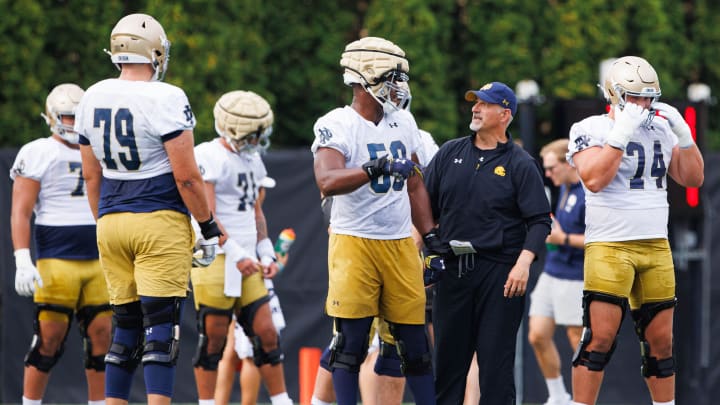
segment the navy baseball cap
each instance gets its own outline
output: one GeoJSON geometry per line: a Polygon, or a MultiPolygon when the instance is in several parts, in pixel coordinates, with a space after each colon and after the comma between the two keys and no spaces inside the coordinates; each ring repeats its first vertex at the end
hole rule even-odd
{"type": "Polygon", "coordinates": [[[514,116],[517,109],[517,101],[514,93],[506,84],[499,82],[491,82],[483,86],[478,90],[468,90],[465,94],[466,101],[475,102],[478,98],[488,103],[501,105],[503,107],[511,110],[511,114],[514,116]]]}

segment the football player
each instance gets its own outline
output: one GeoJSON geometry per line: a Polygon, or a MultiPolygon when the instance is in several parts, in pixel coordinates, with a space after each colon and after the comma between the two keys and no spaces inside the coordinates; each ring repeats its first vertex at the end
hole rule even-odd
{"type": "Polygon", "coordinates": [[[634,56],[625,56],[616,60],[610,68],[602,86],[611,108],[608,114],[591,116],[571,126],[568,160],[578,171],[586,194],[586,217],[583,309],[583,333],[573,360],[573,395],[575,404],[595,404],[606,366],[614,351],[616,339],[628,301],[641,345],[642,371],[654,404],[674,405],[676,364],[673,356],[673,314],[676,303],[674,269],[667,231],[668,217],[667,174],[684,187],[700,187],[704,180],[702,156],[694,141],[689,127],[676,108],[657,101],[662,92],[655,69],[645,59],[634,56]]]}
{"type": "Polygon", "coordinates": [[[357,398],[359,369],[367,353],[369,330],[374,316],[382,316],[390,325],[390,330],[396,341],[402,370],[418,404],[434,403],[433,376],[428,342],[424,330],[424,314],[425,296],[417,249],[411,237],[412,223],[425,236],[434,226],[416,155],[419,144],[417,125],[410,114],[394,114],[403,108],[409,94],[396,83],[408,80],[409,65],[403,50],[388,40],[376,37],[367,37],[347,45],[339,63],[344,69],[343,81],[353,89],[352,105],[335,109],[318,119],[314,126],[315,140],[311,148],[315,156],[314,169],[317,183],[323,196],[333,196],[330,222],[329,259],[329,288],[325,311],[334,318],[334,336],[330,349],[329,362],[338,404],[356,404],[357,398]]]}
{"type": "Polygon", "coordinates": [[[179,347],[181,314],[186,296],[195,240],[189,213],[197,219],[203,236],[202,255],[195,262],[201,265],[208,265],[214,257],[214,248],[221,233],[209,208],[201,175],[194,157],[192,129],[196,122],[184,90],[161,81],[167,71],[170,44],[160,23],[148,14],[131,14],[120,19],[111,32],[109,55],[120,71],[119,77],[100,81],[87,90],[78,108],[75,128],[80,137],[83,170],[91,208],[97,220],[98,245],[107,282],[115,325],[112,344],[106,358],[106,397],[109,404],[127,404],[133,375],[138,363],[143,363],[148,404],[169,404],[173,393],[176,361],[179,347]]]}
{"type": "Polygon", "coordinates": [[[264,213],[258,201],[261,183],[268,175],[258,151],[265,145],[272,130],[273,113],[267,101],[253,92],[237,90],[223,94],[214,106],[215,129],[219,136],[212,141],[198,145],[195,150],[210,204],[225,235],[221,238],[222,253],[209,268],[192,270],[192,281],[198,322],[199,342],[194,361],[196,381],[201,405],[213,403],[218,364],[222,356],[231,317],[233,312],[252,343],[254,362],[259,368],[273,405],[293,403],[287,394],[283,372],[283,355],[269,305],[270,297],[264,279],[272,279],[278,271],[273,244],[269,238],[264,213]]]}
{"type": "Polygon", "coordinates": [[[51,131],[51,136],[33,141],[22,147],[10,172],[10,176],[14,181],[12,196],[11,230],[16,262],[15,289],[21,296],[33,296],[36,306],[35,333],[25,361],[23,404],[39,405],[45,392],[50,372],[62,354],[72,317],[76,317],[83,340],[89,404],[104,404],[104,357],[110,345],[111,314],[106,283],[99,263],[95,232],[95,222],[86,198],[77,133],[73,129],[76,108],[84,92],[78,85],[66,83],[56,86],[47,97],[44,118],[51,131]],[[34,212],[35,216],[34,238],[36,245],[37,269],[30,258],[31,218],[34,212]]]}

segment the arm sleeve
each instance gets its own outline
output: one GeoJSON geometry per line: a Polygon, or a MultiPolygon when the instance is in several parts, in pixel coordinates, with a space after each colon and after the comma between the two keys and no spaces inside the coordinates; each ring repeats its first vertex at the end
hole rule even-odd
{"type": "Polygon", "coordinates": [[[550,217],[546,214],[539,214],[526,219],[528,230],[525,242],[522,248],[533,252],[537,258],[544,246],[546,238],[550,232],[550,217]]]}
{"type": "Polygon", "coordinates": [[[311,147],[311,152],[316,153],[318,149],[323,147],[330,148],[337,150],[347,159],[351,152],[347,136],[341,124],[336,120],[330,119],[326,116],[319,119],[315,124],[313,130],[315,137],[314,141],[311,147]]]}

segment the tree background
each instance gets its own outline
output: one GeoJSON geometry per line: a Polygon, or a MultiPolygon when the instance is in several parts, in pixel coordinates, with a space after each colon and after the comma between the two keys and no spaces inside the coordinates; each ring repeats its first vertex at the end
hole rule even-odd
{"type": "MultiPolygon", "coordinates": [[[[312,141],[312,124],[326,111],[350,101],[351,93],[342,83],[339,61],[344,45],[367,34],[388,38],[404,49],[409,59],[414,113],[420,127],[432,133],[439,143],[467,133],[470,105],[462,99],[465,91],[491,81],[502,81],[513,87],[519,80],[530,79],[537,81],[546,102],[537,108],[537,144],[568,135],[553,119],[554,110],[565,100],[598,98],[599,64],[603,59],[632,54],[647,58],[659,73],[664,100],[683,100],[689,83],[703,82],[715,89],[720,85],[720,66],[715,59],[720,43],[720,4],[709,0],[647,0],[638,4],[597,0],[381,0],[341,1],[299,0],[190,0],[167,2],[149,0],[103,1],[0,0],[3,16],[0,20],[0,124],[0,147],[16,147],[49,132],[40,116],[48,92],[58,83],[73,82],[85,87],[118,73],[102,49],[108,48],[110,31],[119,18],[135,11],[151,14],[162,23],[172,44],[167,81],[185,89],[197,118],[196,137],[198,142],[213,138],[212,107],[221,94],[234,89],[254,90],[268,99],[277,115],[273,140],[275,147],[307,147],[312,141]]],[[[720,150],[720,120],[711,104],[706,147],[720,150]]]]}

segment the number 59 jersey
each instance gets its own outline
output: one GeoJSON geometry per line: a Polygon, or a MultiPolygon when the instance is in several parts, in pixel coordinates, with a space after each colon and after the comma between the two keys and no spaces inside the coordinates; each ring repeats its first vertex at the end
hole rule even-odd
{"type": "MultiPolygon", "coordinates": [[[[606,242],[661,238],[667,238],[668,209],[667,192],[667,171],[671,162],[673,148],[678,142],[666,120],[656,116],[649,127],[640,127],[636,129],[627,146],[616,175],[606,187],[597,193],[593,193],[585,187],[586,203],[586,242],[602,241],[606,242]]],[[[607,135],[613,127],[615,121],[605,115],[595,115],[587,118],[573,125],[570,131],[568,162],[574,165],[572,158],[575,154],[591,147],[603,147],[607,135]]]]}
{"type": "Polygon", "coordinates": [[[75,129],[80,135],[80,144],[89,144],[103,168],[103,176],[109,179],[120,180],[134,180],[147,179],[172,172],[163,142],[174,138],[184,131],[194,129],[195,120],[187,98],[182,89],[163,82],[130,81],[117,79],[108,79],[99,82],[87,89],[77,109],[75,129]]]}
{"type": "MultiPolygon", "coordinates": [[[[331,111],[317,120],[314,126],[315,140],[310,150],[315,154],[319,148],[329,148],[337,150],[345,157],[345,168],[358,168],[368,161],[389,155],[397,159],[409,159],[418,150],[420,141],[417,125],[412,115],[403,110],[386,116],[377,124],[365,119],[349,106],[331,111]]],[[[406,180],[383,175],[349,193],[335,196],[333,200],[330,223],[333,233],[342,234],[372,239],[381,239],[388,240],[409,237],[411,233],[411,221],[409,197],[405,186],[406,180]]]]}

